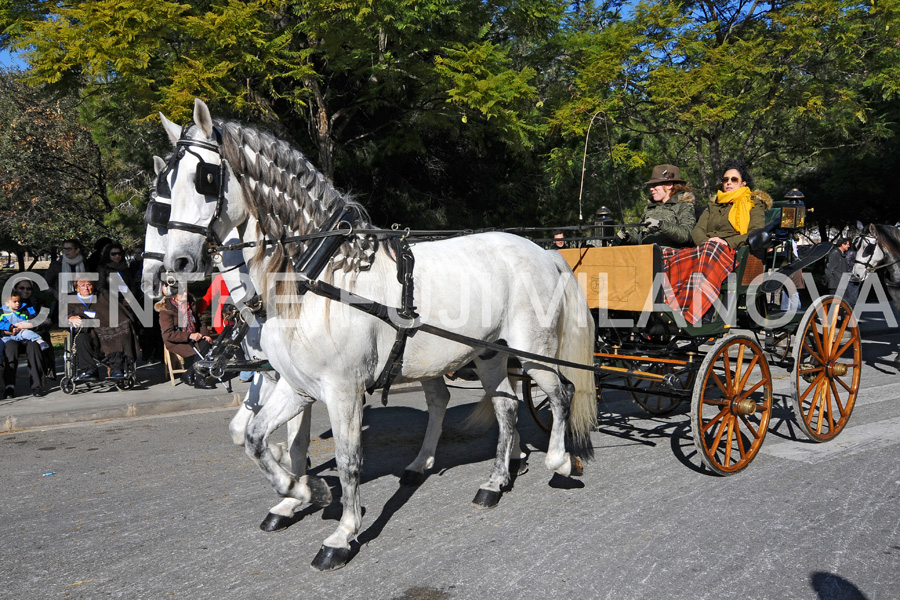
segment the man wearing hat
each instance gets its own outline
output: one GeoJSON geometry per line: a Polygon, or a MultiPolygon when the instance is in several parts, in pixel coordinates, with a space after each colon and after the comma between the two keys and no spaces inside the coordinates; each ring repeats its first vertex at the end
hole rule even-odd
{"type": "Polygon", "coordinates": [[[695,197],[690,188],[681,177],[679,168],[670,164],[662,164],[654,167],[650,180],[645,183],[650,187],[651,200],[643,212],[639,226],[618,232],[617,235],[623,244],[655,244],[666,247],[682,247],[690,244],[692,231],[696,223],[696,216],[694,207],[695,197]]]}

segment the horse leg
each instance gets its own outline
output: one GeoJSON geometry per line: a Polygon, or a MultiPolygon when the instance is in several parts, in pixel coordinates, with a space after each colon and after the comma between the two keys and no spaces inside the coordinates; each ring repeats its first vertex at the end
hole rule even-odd
{"type": "MultiPolygon", "coordinates": [[[[507,359],[506,355],[499,355],[487,360],[475,359],[476,368],[486,393],[491,398],[499,428],[497,452],[488,481],[481,485],[473,501],[475,505],[484,508],[492,508],[498,504],[503,488],[508,485],[510,479],[509,470],[514,444],[518,444],[519,440],[516,428],[518,401],[509,379],[506,367],[507,359]]],[[[517,448],[516,460],[521,460],[522,456],[520,448],[517,448]]]]}
{"type": "MultiPolygon", "coordinates": [[[[311,400],[297,416],[290,419],[287,424],[287,433],[290,461],[290,471],[295,479],[299,480],[306,475],[308,450],[310,442],[311,400]]],[[[290,497],[286,497],[270,510],[260,525],[260,529],[267,532],[274,532],[283,530],[293,523],[295,512],[302,506],[303,501],[290,497]]]]}
{"type": "Polygon", "coordinates": [[[326,404],[332,428],[335,452],[335,457],[342,489],[343,514],[337,530],[324,541],[311,566],[321,571],[335,570],[346,565],[351,556],[350,541],[356,537],[361,525],[361,515],[359,495],[359,481],[362,462],[361,434],[362,424],[362,389],[356,393],[345,394],[334,402],[326,404]]]}
{"type": "Polygon", "coordinates": [[[525,361],[522,365],[525,371],[548,397],[550,401],[553,420],[545,463],[547,468],[564,476],[568,476],[580,473],[581,469],[579,463],[565,450],[566,424],[575,387],[569,382],[563,380],[557,372],[545,366],[525,361]]]}
{"type": "Polygon", "coordinates": [[[274,381],[270,381],[264,376],[257,373],[254,377],[250,387],[245,395],[244,399],[236,414],[229,423],[229,431],[234,444],[242,446],[245,444],[246,432],[248,425],[254,414],[258,412],[265,396],[269,394],[274,387],[274,381]]]}
{"type": "Polygon", "coordinates": [[[257,415],[252,419],[247,430],[245,448],[248,455],[261,469],[277,493],[281,496],[298,500],[302,503],[314,503],[321,506],[327,506],[331,501],[331,491],[322,479],[306,475],[297,478],[285,469],[274,454],[268,443],[268,439],[272,432],[308,407],[312,400],[307,396],[294,393],[284,380],[280,380],[272,394],[268,397],[257,415]]]}
{"type": "Polygon", "coordinates": [[[425,394],[429,417],[425,435],[422,446],[415,460],[406,467],[400,481],[401,485],[419,485],[425,480],[424,472],[433,467],[435,458],[437,444],[442,432],[442,424],[449,401],[450,394],[442,377],[422,382],[422,386],[425,394]]]}

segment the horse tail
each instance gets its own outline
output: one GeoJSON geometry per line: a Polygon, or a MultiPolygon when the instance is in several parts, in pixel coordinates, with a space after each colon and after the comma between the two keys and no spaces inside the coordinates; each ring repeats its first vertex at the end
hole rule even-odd
{"type": "Polygon", "coordinates": [[[488,394],[484,394],[482,398],[472,411],[463,422],[463,426],[468,429],[472,429],[476,431],[483,431],[497,422],[492,399],[488,394]]]}
{"type": "MultiPolygon", "coordinates": [[[[595,324],[583,292],[572,272],[560,255],[556,262],[560,275],[565,281],[565,291],[561,318],[558,325],[559,348],[556,357],[562,360],[583,365],[593,365],[594,356],[595,324]]],[[[572,453],[586,460],[593,458],[593,447],[590,437],[591,432],[595,429],[597,416],[597,398],[593,371],[562,366],[559,369],[562,376],[574,385],[574,393],[571,399],[567,431],[567,445],[572,453]]]]}

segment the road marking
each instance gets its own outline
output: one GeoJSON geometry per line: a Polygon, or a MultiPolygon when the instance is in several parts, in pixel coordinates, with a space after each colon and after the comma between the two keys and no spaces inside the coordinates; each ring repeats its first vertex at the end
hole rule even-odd
{"type": "Polygon", "coordinates": [[[868,452],[900,443],[900,416],[876,422],[852,427],[848,427],[833,440],[826,443],[815,443],[787,440],[770,444],[768,440],[762,444],[761,453],[791,460],[813,463],[831,459],[837,454],[845,455],[868,452]]]}

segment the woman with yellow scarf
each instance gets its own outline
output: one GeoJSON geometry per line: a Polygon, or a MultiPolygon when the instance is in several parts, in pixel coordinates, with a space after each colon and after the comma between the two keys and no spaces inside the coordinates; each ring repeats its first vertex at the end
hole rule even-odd
{"type": "Polygon", "coordinates": [[[722,283],[734,267],[735,250],[746,241],[749,232],[765,225],[765,211],[773,202],[766,192],[757,191],[751,192],[752,180],[744,164],[738,161],[730,161],[725,164],[721,190],[699,218],[692,232],[692,238],[697,247],[664,251],[671,290],[667,290],[666,301],[673,308],[681,312],[688,324],[699,324],[719,295],[722,283]]]}

